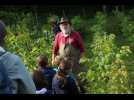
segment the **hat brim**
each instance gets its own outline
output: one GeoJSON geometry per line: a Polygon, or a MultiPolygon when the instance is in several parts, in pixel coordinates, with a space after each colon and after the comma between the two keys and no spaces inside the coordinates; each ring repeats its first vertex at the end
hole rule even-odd
{"type": "Polygon", "coordinates": [[[58,23],[60,24],[69,23],[70,25],[69,21],[64,21],[62,22],[58,23]]]}

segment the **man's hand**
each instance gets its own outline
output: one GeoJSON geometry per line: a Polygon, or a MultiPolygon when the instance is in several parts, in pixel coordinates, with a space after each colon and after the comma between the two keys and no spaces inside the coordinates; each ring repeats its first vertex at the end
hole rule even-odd
{"type": "Polygon", "coordinates": [[[52,54],[52,62],[51,62],[53,66],[55,63],[55,56],[56,55],[52,54]]]}
{"type": "Polygon", "coordinates": [[[53,66],[55,63],[55,61],[53,59],[51,63],[52,63],[53,66]]]}

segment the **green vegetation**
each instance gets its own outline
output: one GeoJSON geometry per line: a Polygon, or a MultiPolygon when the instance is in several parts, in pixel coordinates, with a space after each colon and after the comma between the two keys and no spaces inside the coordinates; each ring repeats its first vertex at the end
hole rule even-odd
{"type": "MultiPolygon", "coordinates": [[[[109,14],[100,11],[96,12],[93,17],[88,17],[88,14],[85,19],[85,17],[77,15],[78,16],[70,16],[74,29],[81,32],[81,36],[83,37],[85,49],[85,54],[80,61],[82,66],[86,68],[86,71],[81,72],[79,75],[87,94],[106,93],[110,94],[113,93],[134,93],[134,80],[133,82],[134,76],[134,60],[133,62],[134,56],[134,22],[133,18],[134,9],[130,9],[126,12],[120,11],[113,11],[109,14]]],[[[6,38],[6,46],[8,50],[14,53],[19,55],[22,59],[27,67],[29,71],[31,71],[36,68],[36,61],[35,63],[36,57],[40,54],[46,54],[49,59],[49,63],[51,63],[51,54],[53,39],[53,35],[51,31],[48,19],[50,19],[50,16],[40,16],[42,15],[35,16],[35,13],[29,12],[19,12],[0,11],[0,18],[6,22],[7,26],[8,35],[6,38]],[[48,37],[46,37],[46,33],[48,33],[48,37]]]]}

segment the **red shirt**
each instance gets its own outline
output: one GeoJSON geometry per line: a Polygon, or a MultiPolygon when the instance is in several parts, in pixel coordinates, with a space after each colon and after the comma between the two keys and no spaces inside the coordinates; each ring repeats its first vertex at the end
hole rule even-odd
{"type": "Polygon", "coordinates": [[[57,34],[55,38],[53,49],[53,53],[57,55],[59,49],[61,44],[64,43],[64,44],[68,44],[70,41],[70,45],[71,43],[74,47],[79,49],[81,54],[83,51],[84,53],[84,47],[82,39],[79,33],[77,32],[72,32],[70,36],[65,37],[63,33],[61,32],[57,34]]]}

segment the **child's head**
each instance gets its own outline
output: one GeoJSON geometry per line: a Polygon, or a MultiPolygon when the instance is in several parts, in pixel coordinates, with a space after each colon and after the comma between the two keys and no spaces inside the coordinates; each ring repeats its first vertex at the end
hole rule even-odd
{"type": "Polygon", "coordinates": [[[38,66],[43,67],[43,68],[47,66],[48,64],[48,59],[46,55],[39,55],[37,58],[37,62],[38,66]]]}
{"type": "Polygon", "coordinates": [[[58,65],[59,65],[62,58],[60,56],[56,56],[55,59],[55,64],[58,65]]]}
{"type": "Polygon", "coordinates": [[[61,60],[59,66],[61,70],[65,72],[66,74],[72,67],[72,62],[70,60],[62,59],[61,60]]]}

